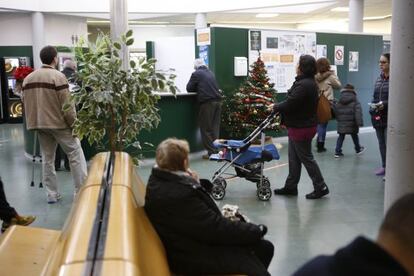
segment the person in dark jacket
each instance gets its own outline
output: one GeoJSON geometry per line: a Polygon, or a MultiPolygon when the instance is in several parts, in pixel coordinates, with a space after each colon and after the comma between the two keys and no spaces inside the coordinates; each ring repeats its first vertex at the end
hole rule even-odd
{"type": "Polygon", "coordinates": [[[352,138],[354,144],[355,150],[358,155],[363,153],[365,149],[359,142],[358,131],[359,133],[359,127],[363,126],[363,122],[362,111],[361,105],[357,98],[355,90],[353,85],[348,84],[341,90],[341,94],[338,102],[335,106],[335,116],[337,120],[337,131],[339,135],[337,141],[334,158],[338,158],[343,156],[342,149],[343,142],[346,134],[350,134],[352,138]]]}
{"type": "Polygon", "coordinates": [[[146,188],[145,210],[151,222],[161,239],[165,247],[170,268],[175,273],[181,275],[241,274],[254,275],[270,275],[267,270],[273,256],[274,247],[271,242],[263,239],[268,229],[263,225],[259,225],[238,221],[233,221],[223,216],[213,200],[200,183],[197,174],[190,170],[188,158],[189,148],[187,141],[170,138],[160,143],[156,151],[156,165],[153,169],[146,188]]]}
{"type": "MultiPolygon", "coordinates": [[[[70,59],[64,60],[62,73],[63,73],[70,84],[74,82],[75,81],[76,67],[76,63],[70,59]]],[[[70,167],[68,158],[66,154],[64,152],[59,144],[57,146],[55,157],[55,169],[56,171],[60,170],[61,166],[61,161],[63,158],[64,162],[64,166],[67,171],[70,171],[70,167]]]]}
{"type": "Polygon", "coordinates": [[[19,215],[13,207],[11,207],[7,200],[5,195],[3,183],[0,176],[0,218],[3,222],[1,229],[1,233],[7,230],[11,225],[17,225],[26,226],[32,223],[36,218],[35,216],[23,216],[19,215]]]}
{"type": "Polygon", "coordinates": [[[389,89],[390,67],[390,53],[386,53],[381,56],[379,62],[381,72],[380,76],[376,79],[374,90],[372,102],[370,110],[372,124],[375,129],[379,145],[379,148],[381,156],[382,165],[380,168],[376,169],[375,174],[381,176],[385,175],[386,161],[386,140],[387,128],[388,106],[389,89]]]}
{"type": "Polygon", "coordinates": [[[395,202],[388,211],[379,230],[379,234],[375,242],[363,237],[357,237],[354,241],[331,256],[319,256],[306,263],[297,271],[292,275],[297,276],[346,276],[353,275],[376,276],[405,276],[414,275],[414,234],[414,194],[412,193],[404,196],[395,202]]]}
{"type": "Polygon", "coordinates": [[[328,194],[329,190],[325,182],[318,165],[315,160],[311,150],[311,142],[316,133],[317,119],[316,113],[318,101],[318,87],[314,77],[316,73],[316,61],[311,55],[304,55],[300,57],[295,81],[287,94],[287,100],[273,106],[274,112],[279,112],[282,116],[282,123],[288,128],[289,148],[288,146],[289,169],[289,174],[283,188],[273,190],[276,195],[297,195],[298,191],[297,187],[300,179],[302,163],[304,165],[313,183],[314,191],[306,195],[306,199],[318,199],[328,194]]]}
{"type": "Polygon", "coordinates": [[[203,156],[204,159],[208,159],[210,155],[217,151],[213,144],[213,141],[219,138],[221,107],[221,99],[222,97],[216,80],[214,75],[207,67],[202,59],[196,59],[194,63],[195,72],[193,72],[185,90],[189,92],[196,92],[199,105],[199,111],[198,118],[202,141],[204,146],[208,153],[209,154],[203,156]]]}

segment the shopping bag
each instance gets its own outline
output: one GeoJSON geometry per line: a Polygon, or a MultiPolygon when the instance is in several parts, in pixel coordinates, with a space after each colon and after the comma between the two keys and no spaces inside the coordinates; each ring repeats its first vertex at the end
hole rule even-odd
{"type": "Polygon", "coordinates": [[[332,116],[331,109],[331,105],[328,99],[321,93],[319,97],[317,108],[317,115],[318,123],[326,123],[330,120],[332,116]]]}

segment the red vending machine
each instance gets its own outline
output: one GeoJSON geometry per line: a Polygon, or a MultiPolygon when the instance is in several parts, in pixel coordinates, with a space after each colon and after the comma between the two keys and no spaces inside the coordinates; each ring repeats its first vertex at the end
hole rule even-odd
{"type": "Polygon", "coordinates": [[[22,116],[23,106],[20,97],[20,91],[16,90],[16,80],[13,75],[14,71],[21,66],[31,66],[30,57],[4,57],[0,59],[1,82],[1,116],[2,122],[15,123],[22,123],[22,116]]]}

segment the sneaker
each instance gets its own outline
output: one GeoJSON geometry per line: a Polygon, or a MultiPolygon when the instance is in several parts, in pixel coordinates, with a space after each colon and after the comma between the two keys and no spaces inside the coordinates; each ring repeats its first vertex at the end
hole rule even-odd
{"type": "Polygon", "coordinates": [[[356,153],[358,155],[360,155],[366,150],[365,147],[361,146],[358,152],[357,150],[356,153]]]}
{"type": "Polygon", "coordinates": [[[314,191],[306,195],[306,199],[318,199],[328,194],[329,194],[329,190],[327,186],[328,185],[324,185],[322,189],[318,190],[314,190],[314,191]]]}
{"type": "Polygon", "coordinates": [[[274,194],[277,195],[297,196],[298,195],[298,191],[297,188],[293,189],[289,189],[285,187],[277,189],[274,189],[274,194]]]}
{"type": "Polygon", "coordinates": [[[62,197],[60,193],[57,193],[56,196],[48,196],[47,201],[48,204],[53,204],[58,202],[62,197]]]}
{"type": "Polygon", "coordinates": [[[385,168],[381,167],[382,168],[379,168],[375,170],[375,174],[378,176],[384,176],[385,174],[385,168]]]}
{"type": "Polygon", "coordinates": [[[8,230],[6,229],[13,225],[17,225],[26,226],[31,224],[36,218],[35,216],[19,216],[19,215],[14,218],[11,219],[10,222],[3,222],[1,229],[1,232],[8,230]]]}
{"type": "Polygon", "coordinates": [[[339,158],[344,156],[344,154],[342,153],[335,153],[334,156],[334,158],[339,158]]]}

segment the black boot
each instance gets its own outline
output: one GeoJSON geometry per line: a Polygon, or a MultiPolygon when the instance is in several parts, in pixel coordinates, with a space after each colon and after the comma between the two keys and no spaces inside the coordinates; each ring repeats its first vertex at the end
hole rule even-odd
{"type": "Polygon", "coordinates": [[[324,146],[325,142],[317,142],[317,151],[318,153],[325,152],[326,150],[326,148],[324,146]]]}

